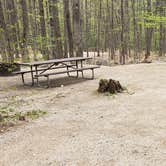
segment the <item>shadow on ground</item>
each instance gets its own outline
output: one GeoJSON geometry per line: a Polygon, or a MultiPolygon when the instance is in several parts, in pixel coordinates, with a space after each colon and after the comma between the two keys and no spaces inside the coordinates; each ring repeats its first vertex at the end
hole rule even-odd
{"type": "MultiPolygon", "coordinates": [[[[83,78],[65,77],[57,77],[59,78],[54,78],[50,79],[50,86],[49,88],[61,87],[62,86],[67,86],[75,84],[80,84],[78,83],[84,82],[89,80],[91,79],[83,78]]],[[[43,79],[41,81],[40,79],[40,84],[39,88],[35,83],[35,86],[31,86],[31,82],[29,81],[27,81],[26,85],[23,85],[21,82],[17,85],[16,86],[17,89],[29,89],[42,88],[46,88],[47,86],[47,81],[43,79]]]]}

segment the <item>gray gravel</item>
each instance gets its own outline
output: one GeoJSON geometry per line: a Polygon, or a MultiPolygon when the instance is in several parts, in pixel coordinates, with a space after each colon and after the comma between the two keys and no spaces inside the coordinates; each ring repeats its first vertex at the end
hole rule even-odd
{"type": "Polygon", "coordinates": [[[10,97],[15,95],[16,105],[16,109],[23,111],[34,109],[48,110],[48,115],[37,120],[12,128],[7,132],[0,136],[0,166],[45,166],[49,165],[54,166],[115,166],[166,166],[166,96],[165,90],[166,88],[166,63],[158,63],[156,64],[145,64],[111,67],[103,67],[96,72],[96,79],[92,81],[90,80],[81,80],[77,81],[63,78],[55,80],[58,86],[65,85],[61,87],[53,87],[49,89],[22,87],[19,77],[0,77],[0,105],[10,101],[10,97]],[[97,94],[96,91],[98,84],[100,78],[112,78],[118,80],[128,88],[129,93],[125,93],[114,96],[106,96],[97,94]]]}

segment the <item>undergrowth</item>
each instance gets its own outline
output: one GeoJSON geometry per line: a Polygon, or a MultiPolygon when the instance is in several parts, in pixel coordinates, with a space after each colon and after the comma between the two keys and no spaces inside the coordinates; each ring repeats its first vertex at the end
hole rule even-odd
{"type": "Polygon", "coordinates": [[[38,118],[42,116],[47,114],[47,112],[42,110],[33,110],[26,112],[21,112],[17,111],[12,108],[8,107],[0,107],[0,132],[3,132],[3,130],[9,127],[13,126],[19,122],[24,121],[33,120],[38,118]]]}

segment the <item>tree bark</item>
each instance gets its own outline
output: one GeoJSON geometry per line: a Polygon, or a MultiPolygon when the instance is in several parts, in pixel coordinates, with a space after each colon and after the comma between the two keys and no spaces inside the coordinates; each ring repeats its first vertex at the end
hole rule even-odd
{"type": "Polygon", "coordinates": [[[45,16],[44,7],[43,5],[44,1],[42,0],[38,0],[39,6],[40,23],[40,27],[42,40],[42,49],[41,51],[43,55],[44,53],[43,57],[44,55],[44,59],[49,59],[48,53],[47,42],[47,33],[46,29],[45,16]]]}
{"type": "Polygon", "coordinates": [[[66,41],[69,48],[69,56],[72,57],[73,57],[73,35],[71,25],[71,16],[69,8],[69,1],[67,0],[63,0],[64,10],[64,17],[65,27],[66,25],[65,30],[65,34],[66,32],[65,37],[65,41],[66,41]]]}
{"type": "Polygon", "coordinates": [[[4,35],[4,38],[6,43],[3,43],[5,48],[6,48],[7,52],[6,51],[6,56],[4,57],[3,58],[4,61],[11,63],[15,62],[14,61],[13,51],[12,51],[10,38],[9,34],[5,20],[5,18],[3,10],[2,2],[0,0],[0,28],[4,35]]]}
{"type": "Polygon", "coordinates": [[[124,30],[125,26],[124,28],[125,24],[124,17],[124,0],[121,0],[121,51],[120,62],[121,64],[125,64],[125,42],[124,38],[125,28],[124,30]]]}
{"type": "Polygon", "coordinates": [[[97,56],[100,56],[100,45],[101,41],[100,43],[101,28],[101,15],[102,5],[101,0],[99,0],[99,7],[98,11],[99,9],[98,13],[98,17],[97,20],[98,18],[97,31],[97,56]]]}
{"type": "Polygon", "coordinates": [[[73,0],[73,25],[74,39],[74,43],[76,55],[78,57],[82,57],[83,55],[83,50],[82,46],[83,48],[82,39],[82,31],[81,33],[82,27],[81,19],[80,4],[80,0],[73,0]]]}
{"type": "Polygon", "coordinates": [[[26,54],[28,54],[27,45],[27,39],[29,28],[29,24],[28,13],[26,1],[22,0],[20,0],[22,10],[23,28],[22,39],[21,43],[22,55],[22,60],[24,61],[28,61],[29,59],[28,55],[26,54]]]}
{"type": "Polygon", "coordinates": [[[63,57],[63,53],[61,34],[60,28],[59,17],[58,4],[58,0],[50,0],[51,2],[50,7],[51,17],[52,15],[51,19],[51,23],[53,30],[54,34],[54,38],[56,47],[56,51],[54,51],[53,56],[53,58],[61,58],[63,57]]]}
{"type": "MultiPolygon", "coordinates": [[[[150,55],[152,40],[152,35],[153,29],[151,27],[147,27],[145,30],[145,41],[146,47],[145,60],[147,60],[150,55]]],[[[151,0],[147,0],[147,12],[150,16],[150,14],[152,10],[151,4],[151,0]]],[[[150,20],[146,20],[147,24],[149,21],[150,20]]]]}

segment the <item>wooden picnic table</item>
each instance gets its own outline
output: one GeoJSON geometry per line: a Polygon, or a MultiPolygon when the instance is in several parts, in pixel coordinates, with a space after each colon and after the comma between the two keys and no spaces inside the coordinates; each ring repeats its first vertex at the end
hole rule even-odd
{"type": "Polygon", "coordinates": [[[92,76],[94,79],[94,69],[99,67],[97,66],[83,67],[83,61],[88,60],[93,58],[87,57],[71,57],[71,58],[53,59],[52,60],[40,61],[25,63],[20,63],[18,64],[22,66],[26,66],[30,67],[30,69],[25,71],[15,72],[15,74],[21,74],[22,76],[22,80],[24,85],[25,83],[24,78],[24,74],[29,73],[31,73],[32,85],[32,87],[35,83],[35,79],[37,83],[38,86],[39,84],[39,77],[47,77],[48,87],[49,85],[49,76],[52,75],[62,74],[67,73],[69,77],[70,75],[69,73],[75,72],[77,73],[76,77],[78,77],[80,71],[82,74],[82,78],[83,76],[83,71],[86,70],[92,70],[92,76]],[[66,69],[62,71],[57,71],[57,69],[66,69]],[[52,71],[54,70],[54,72],[49,72],[49,73],[47,72],[51,70],[52,71]]]}
{"type": "Polygon", "coordinates": [[[93,59],[90,57],[71,57],[69,58],[55,59],[43,61],[38,61],[26,63],[19,63],[20,65],[29,66],[38,66],[46,64],[56,63],[71,62],[78,62],[78,61],[82,62],[89,59],[93,59]]]}

